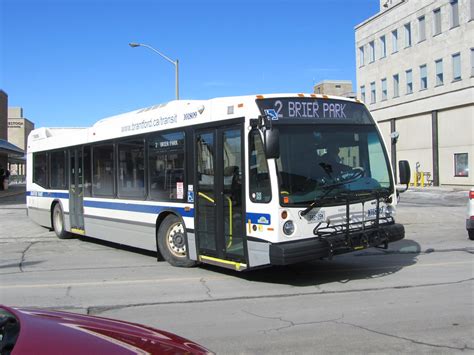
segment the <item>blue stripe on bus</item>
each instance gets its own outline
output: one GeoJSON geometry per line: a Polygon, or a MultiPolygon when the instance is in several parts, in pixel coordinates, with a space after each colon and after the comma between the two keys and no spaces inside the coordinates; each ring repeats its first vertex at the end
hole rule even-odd
{"type": "Polygon", "coordinates": [[[39,197],[58,198],[69,199],[69,193],[52,192],[40,191],[27,191],[26,195],[28,196],[39,197]]]}
{"type": "Polygon", "coordinates": [[[87,207],[117,210],[134,212],[147,213],[157,214],[165,210],[170,210],[175,212],[179,214],[184,217],[194,217],[194,210],[187,211],[181,207],[146,205],[125,203],[117,202],[93,201],[84,200],[84,206],[87,207]]]}
{"type": "MultiPolygon", "coordinates": [[[[194,217],[194,208],[187,211],[182,207],[165,206],[147,205],[126,203],[120,202],[98,201],[94,201],[84,200],[84,206],[87,207],[99,208],[113,210],[117,210],[134,212],[158,214],[164,210],[170,210],[175,212],[179,214],[184,217],[194,217]]],[[[27,196],[41,197],[58,198],[69,199],[69,193],[43,192],[45,191],[28,191],[27,196]]]]}

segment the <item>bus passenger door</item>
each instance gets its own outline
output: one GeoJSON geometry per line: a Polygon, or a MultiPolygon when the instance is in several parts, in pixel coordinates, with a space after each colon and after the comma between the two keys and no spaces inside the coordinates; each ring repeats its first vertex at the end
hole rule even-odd
{"type": "Polygon", "coordinates": [[[215,262],[220,265],[219,259],[224,260],[232,260],[231,267],[245,262],[246,258],[244,234],[245,228],[243,215],[244,211],[244,178],[243,174],[244,160],[243,152],[244,148],[242,133],[242,124],[233,126],[198,131],[195,136],[195,170],[196,174],[195,183],[195,231],[201,260],[207,262],[215,262]]]}
{"type": "Polygon", "coordinates": [[[70,218],[71,232],[84,235],[84,224],[83,201],[83,157],[82,148],[74,148],[69,150],[69,167],[70,171],[69,196],[69,206],[70,218]]]}

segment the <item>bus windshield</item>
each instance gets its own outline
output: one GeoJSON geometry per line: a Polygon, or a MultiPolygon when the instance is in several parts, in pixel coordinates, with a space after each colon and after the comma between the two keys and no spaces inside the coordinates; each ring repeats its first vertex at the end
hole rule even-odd
{"type": "Polygon", "coordinates": [[[374,125],[325,125],[306,124],[302,125],[279,125],[280,135],[280,156],[277,160],[277,165],[279,176],[280,201],[282,205],[302,205],[310,203],[318,199],[329,199],[336,200],[341,193],[372,192],[378,191],[387,193],[392,190],[392,181],[389,163],[379,133],[374,125]]]}

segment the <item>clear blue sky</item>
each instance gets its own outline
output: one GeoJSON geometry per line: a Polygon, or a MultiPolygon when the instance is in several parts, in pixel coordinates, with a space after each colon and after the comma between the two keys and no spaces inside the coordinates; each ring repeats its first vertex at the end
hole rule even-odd
{"type": "Polygon", "coordinates": [[[139,42],[149,44],[173,59],[178,58],[180,62],[180,95],[182,99],[205,99],[214,97],[279,92],[311,92],[313,83],[328,79],[352,80],[355,85],[355,63],[354,26],[378,12],[379,0],[166,0],[0,0],[0,86],[9,96],[9,106],[22,106],[26,117],[35,122],[36,126],[89,126],[101,118],[174,99],[174,66],[146,48],[129,48],[128,42],[139,42]]]}

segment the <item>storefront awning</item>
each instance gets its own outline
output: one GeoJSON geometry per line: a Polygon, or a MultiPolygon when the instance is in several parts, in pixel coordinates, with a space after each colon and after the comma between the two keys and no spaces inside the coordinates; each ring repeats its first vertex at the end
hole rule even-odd
{"type": "Polygon", "coordinates": [[[24,151],[20,148],[16,146],[5,140],[1,139],[0,140],[0,153],[5,153],[12,156],[24,156],[24,151]]]}

